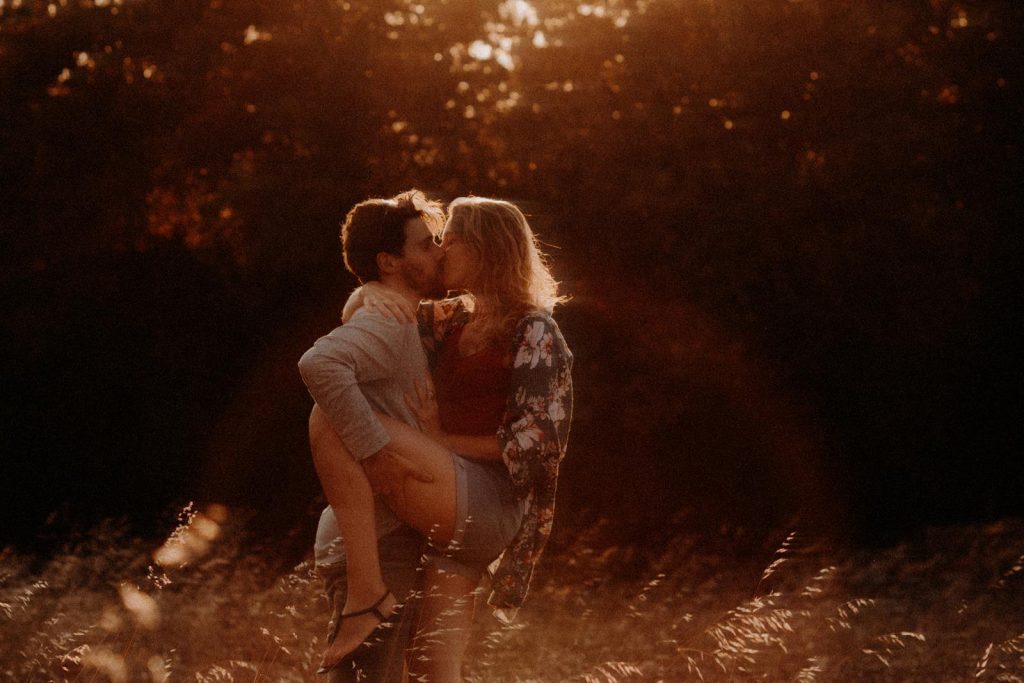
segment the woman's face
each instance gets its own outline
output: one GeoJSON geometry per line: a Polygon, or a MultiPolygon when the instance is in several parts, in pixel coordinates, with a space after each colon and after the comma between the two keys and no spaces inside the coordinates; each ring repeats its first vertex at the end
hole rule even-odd
{"type": "Polygon", "coordinates": [[[450,220],[443,231],[441,245],[444,252],[442,264],[442,283],[446,289],[459,291],[471,289],[476,275],[480,266],[480,258],[476,251],[466,242],[464,237],[450,231],[450,220]]]}

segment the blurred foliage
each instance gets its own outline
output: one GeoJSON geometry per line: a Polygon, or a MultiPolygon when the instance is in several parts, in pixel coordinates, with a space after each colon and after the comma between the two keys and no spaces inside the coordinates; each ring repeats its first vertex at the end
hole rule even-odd
{"type": "MultiPolygon", "coordinates": [[[[755,535],[733,526],[698,534],[682,515],[666,525],[664,543],[644,548],[614,544],[604,523],[556,538],[533,582],[532,595],[512,625],[501,624],[487,609],[479,609],[465,669],[466,681],[577,681],[587,683],[630,681],[729,681],[944,680],[1017,681],[1024,675],[1024,558],[1020,557],[1024,528],[1020,522],[932,529],[911,541],[878,552],[831,546],[800,530],[777,530],[755,535]]],[[[290,566],[243,513],[225,511],[216,525],[207,517],[206,546],[182,564],[156,564],[152,544],[138,540],[120,524],[109,522],[70,538],[49,559],[0,550],[0,673],[6,680],[215,681],[254,680],[307,681],[319,662],[328,615],[319,580],[309,562],[290,566]]],[[[164,547],[181,540],[203,515],[187,508],[164,547]]]]}
{"type": "Polygon", "coordinates": [[[8,0],[0,4],[0,144],[4,412],[20,506],[47,513],[63,498],[126,510],[194,490],[197,471],[209,496],[259,500],[276,509],[300,509],[314,486],[304,447],[303,392],[291,365],[308,343],[331,326],[349,280],[339,269],[336,222],[356,200],[418,186],[444,199],[468,193],[514,198],[529,210],[573,299],[560,318],[577,357],[577,420],[562,490],[570,511],[588,507],[645,524],[692,500],[712,516],[771,519],[802,506],[847,508],[868,524],[1020,512],[1013,474],[1018,474],[1020,281],[1021,92],[1018,77],[1024,8],[1007,1],[733,2],[644,0],[463,2],[453,1],[8,0]]]}

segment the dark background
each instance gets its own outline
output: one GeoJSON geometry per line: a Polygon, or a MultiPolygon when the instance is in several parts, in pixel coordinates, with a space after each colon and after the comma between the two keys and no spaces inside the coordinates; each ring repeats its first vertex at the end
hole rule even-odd
{"type": "Polygon", "coordinates": [[[443,200],[470,193],[514,199],[528,211],[572,300],[557,315],[575,356],[576,417],[561,481],[559,527],[569,531],[602,519],[633,540],[655,539],[667,520],[770,528],[799,513],[805,522],[871,539],[890,539],[925,525],[996,519],[1022,511],[1021,421],[1021,46],[1023,9],[1015,2],[744,2],[511,3],[153,0],[59,6],[28,0],[0,10],[0,412],[5,543],[40,544],[39,535],[124,514],[145,531],[166,524],[169,507],[194,499],[256,508],[265,533],[308,532],[320,503],[305,439],[306,394],[294,366],[302,351],[333,326],[352,281],[340,268],[337,222],[357,200],[418,187],[443,200]]]}

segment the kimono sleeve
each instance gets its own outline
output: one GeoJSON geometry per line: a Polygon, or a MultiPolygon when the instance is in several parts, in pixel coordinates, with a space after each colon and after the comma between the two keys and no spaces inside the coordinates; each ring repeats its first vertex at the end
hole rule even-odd
{"type": "Polygon", "coordinates": [[[572,357],[554,320],[549,315],[537,313],[526,317],[518,326],[513,353],[511,386],[504,419],[498,430],[498,438],[502,448],[502,457],[509,470],[515,489],[520,493],[526,493],[535,485],[553,478],[565,449],[572,410],[572,390],[570,374],[572,357]]]}
{"type": "Polygon", "coordinates": [[[467,324],[472,307],[472,300],[466,296],[462,296],[446,299],[421,301],[417,309],[417,322],[420,338],[428,357],[429,365],[433,367],[442,344],[456,327],[467,324]]]}
{"type": "Polygon", "coordinates": [[[565,454],[572,409],[571,355],[553,319],[545,314],[537,313],[525,318],[518,327],[513,350],[512,384],[505,417],[498,431],[499,443],[517,495],[527,501],[523,522],[517,534],[503,554],[493,576],[493,591],[488,602],[508,618],[523,601],[528,591],[534,569],[550,535],[554,517],[559,464],[565,454]]]}

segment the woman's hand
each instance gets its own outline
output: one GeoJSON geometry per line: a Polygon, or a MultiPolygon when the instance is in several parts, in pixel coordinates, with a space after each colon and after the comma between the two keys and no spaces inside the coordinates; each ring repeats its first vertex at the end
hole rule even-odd
{"type": "Polygon", "coordinates": [[[403,323],[416,322],[416,309],[405,297],[377,281],[370,281],[352,292],[343,308],[342,317],[342,322],[348,322],[359,309],[364,307],[368,310],[377,312],[387,317],[403,323]]]}
{"type": "Polygon", "coordinates": [[[440,423],[438,406],[433,383],[430,376],[426,375],[423,379],[415,381],[416,391],[406,395],[406,402],[417,418],[422,432],[444,446],[448,435],[444,431],[440,423]]]}
{"type": "Polygon", "coordinates": [[[378,282],[371,281],[362,287],[363,293],[363,305],[369,310],[378,312],[386,317],[391,318],[403,323],[416,322],[416,308],[406,297],[378,282]]]}

